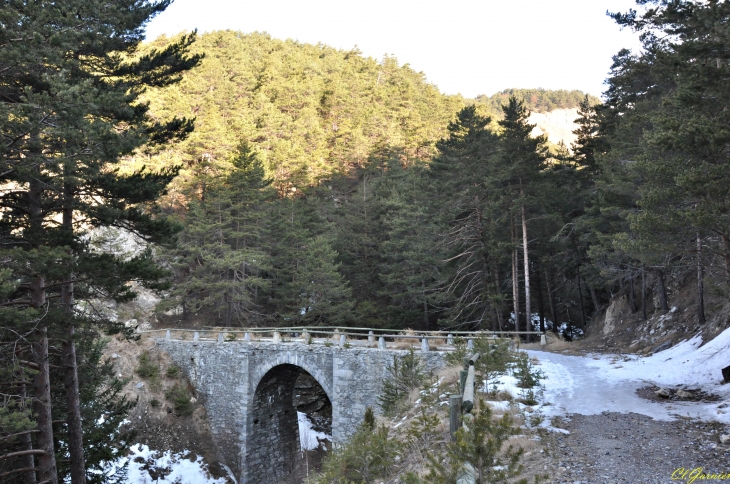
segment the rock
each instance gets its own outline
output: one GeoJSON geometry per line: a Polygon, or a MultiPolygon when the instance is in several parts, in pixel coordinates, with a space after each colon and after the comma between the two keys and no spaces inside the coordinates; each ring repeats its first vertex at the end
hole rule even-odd
{"type": "Polygon", "coordinates": [[[672,347],[672,343],[671,341],[667,341],[655,347],[652,351],[653,353],[657,353],[663,351],[672,347]]]}
{"type": "Polygon", "coordinates": [[[138,322],[137,319],[132,319],[128,320],[123,323],[126,328],[135,328],[138,326],[138,322]]]}
{"type": "Polygon", "coordinates": [[[140,389],[144,387],[144,382],[139,382],[136,386],[135,384],[135,388],[140,389]]]}
{"type": "Polygon", "coordinates": [[[681,389],[676,392],[677,397],[680,398],[684,399],[688,399],[693,397],[693,394],[687,391],[681,389]]]}
{"type": "Polygon", "coordinates": [[[730,445],[730,435],[726,434],[724,434],[719,437],[721,443],[726,445],[730,445]]]}
{"type": "Polygon", "coordinates": [[[669,398],[671,395],[671,391],[665,388],[660,388],[659,390],[655,391],[655,394],[661,398],[669,398]]]}
{"type": "Polygon", "coordinates": [[[112,359],[117,359],[121,357],[117,354],[115,353],[114,352],[111,356],[112,359]]]}

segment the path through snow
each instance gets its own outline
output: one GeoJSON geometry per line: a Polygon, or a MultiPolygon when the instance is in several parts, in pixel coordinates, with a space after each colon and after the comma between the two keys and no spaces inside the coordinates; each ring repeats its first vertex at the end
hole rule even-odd
{"type": "Polygon", "coordinates": [[[730,424],[730,384],[722,384],[721,368],[730,364],[730,328],[702,347],[699,337],[680,343],[674,347],[649,357],[603,355],[571,356],[541,351],[528,351],[529,356],[539,359],[539,369],[546,375],[544,401],[550,405],[541,408],[547,417],[575,413],[585,415],[595,415],[603,412],[636,413],[649,416],[658,420],[674,420],[677,416],[690,417],[730,424]],[[721,400],[714,402],[669,401],[660,402],[643,399],[636,394],[636,389],[652,385],[671,387],[683,386],[688,389],[700,389],[705,392],[719,396],[721,400]]]}

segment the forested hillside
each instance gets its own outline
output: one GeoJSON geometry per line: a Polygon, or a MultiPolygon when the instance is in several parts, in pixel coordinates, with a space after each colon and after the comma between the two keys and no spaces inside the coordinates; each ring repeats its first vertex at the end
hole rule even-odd
{"type": "MultiPolygon", "coordinates": [[[[185,75],[178,85],[146,93],[152,112],[159,116],[195,116],[196,129],[186,140],[152,157],[135,156],[129,166],[183,167],[164,202],[171,217],[185,225],[178,248],[164,256],[176,275],[176,285],[159,309],[185,321],[224,324],[271,324],[300,323],[435,327],[453,305],[453,295],[447,295],[443,261],[448,258],[438,239],[447,226],[439,207],[443,180],[432,179],[429,166],[438,153],[437,142],[449,136],[449,124],[464,106],[474,106],[473,112],[496,119],[489,127],[494,130],[502,113],[501,105],[443,95],[420,74],[388,57],[376,61],[355,52],[274,39],[263,33],[246,34],[228,31],[205,34],[190,49],[206,56],[200,67],[185,75]]],[[[529,106],[574,107],[584,98],[583,93],[537,90],[515,90],[529,106]]],[[[169,39],[159,38],[149,48],[165,46],[169,39]]]]}

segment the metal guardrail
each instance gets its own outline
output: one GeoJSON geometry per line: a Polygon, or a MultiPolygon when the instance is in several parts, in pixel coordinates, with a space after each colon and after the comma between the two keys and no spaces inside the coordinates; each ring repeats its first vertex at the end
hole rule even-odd
{"type": "Polygon", "coordinates": [[[410,340],[421,340],[421,351],[430,351],[430,343],[447,350],[452,349],[461,341],[466,343],[468,349],[473,349],[473,339],[498,339],[524,335],[540,335],[541,345],[546,343],[545,333],[536,331],[420,331],[374,328],[328,327],[317,326],[313,327],[298,326],[296,327],[255,328],[205,327],[201,329],[170,328],[141,331],[140,334],[151,334],[164,332],[165,338],[169,340],[216,341],[220,343],[235,341],[240,341],[239,336],[246,342],[298,343],[345,347],[377,347],[382,350],[388,348],[388,344],[401,348],[405,346],[412,347],[410,340]]]}

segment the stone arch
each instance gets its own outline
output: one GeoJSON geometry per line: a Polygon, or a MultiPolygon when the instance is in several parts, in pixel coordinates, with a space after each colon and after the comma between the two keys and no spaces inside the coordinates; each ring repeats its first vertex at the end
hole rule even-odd
{"type": "Polygon", "coordinates": [[[332,400],[319,379],[301,366],[288,363],[272,365],[265,373],[259,368],[256,373],[264,373],[251,380],[251,400],[248,408],[252,409],[248,416],[247,448],[245,462],[246,482],[257,483],[300,483],[303,460],[309,458],[309,453],[300,453],[300,443],[297,402],[297,385],[304,376],[310,385],[318,386],[330,409],[330,426],[329,430],[331,436],[331,414],[332,400]]]}
{"type": "Polygon", "coordinates": [[[303,355],[298,352],[277,352],[276,357],[261,363],[257,362],[255,369],[251,374],[249,382],[252,396],[258,387],[264,376],[275,367],[287,364],[299,367],[314,377],[315,379],[324,390],[332,403],[334,394],[332,371],[332,365],[331,358],[327,359],[322,359],[322,355],[311,355],[311,359],[306,357],[310,355],[303,355]]]}

